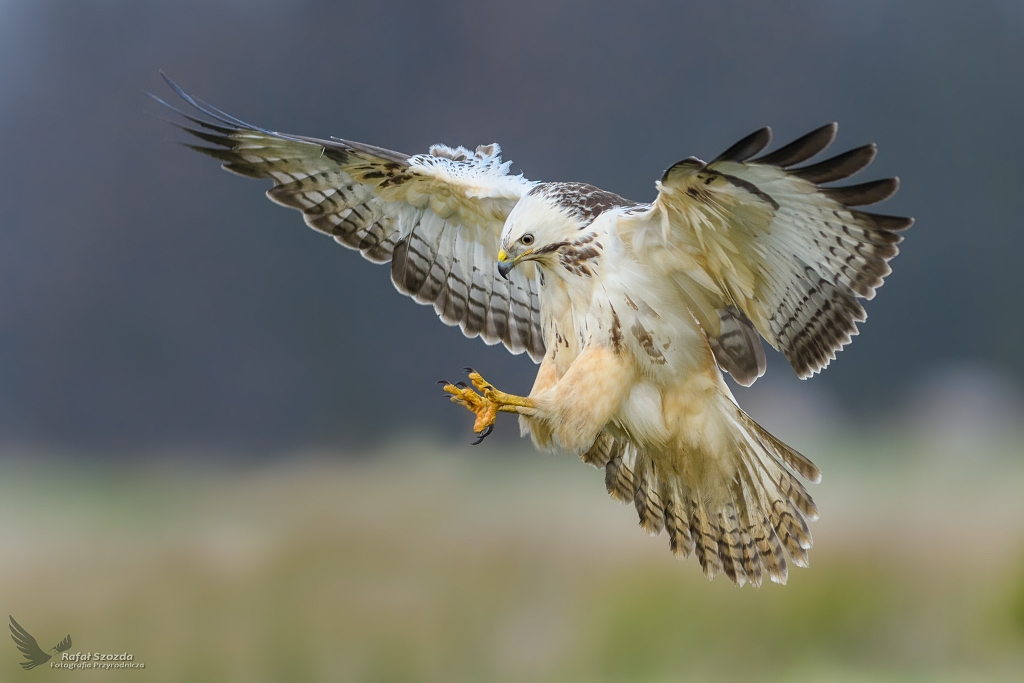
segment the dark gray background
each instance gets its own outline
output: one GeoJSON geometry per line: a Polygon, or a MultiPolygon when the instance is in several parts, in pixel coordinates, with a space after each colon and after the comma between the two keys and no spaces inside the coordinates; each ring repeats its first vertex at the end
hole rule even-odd
{"type": "MultiPolygon", "coordinates": [[[[319,136],[337,135],[415,154],[436,142],[471,145],[498,140],[517,170],[536,180],[583,180],[638,200],[651,200],[661,170],[688,154],[708,158],[755,128],[769,123],[780,143],[832,119],[841,121],[838,149],[877,141],[880,157],[863,179],[897,174],[903,190],[879,210],[918,218],[860,336],[814,384],[851,415],[880,416],[899,409],[928,372],[951,363],[977,363],[1016,384],[1024,378],[1019,255],[1022,245],[1024,6],[1017,2],[565,2],[548,0],[508,3],[173,2],[6,0],[0,11],[0,443],[57,445],[81,452],[138,453],[185,445],[249,453],[314,445],[365,442],[428,429],[445,438],[469,438],[469,416],[442,402],[433,383],[470,363],[507,390],[526,391],[534,371],[530,361],[465,338],[392,290],[387,272],[304,227],[298,215],[266,201],[261,183],[227,175],[211,161],[174,144],[180,138],[142,91],[168,95],[156,71],[163,69],[190,91],[239,117],[273,129],[319,136]]],[[[792,371],[774,355],[764,385],[791,382],[792,371]]]]}

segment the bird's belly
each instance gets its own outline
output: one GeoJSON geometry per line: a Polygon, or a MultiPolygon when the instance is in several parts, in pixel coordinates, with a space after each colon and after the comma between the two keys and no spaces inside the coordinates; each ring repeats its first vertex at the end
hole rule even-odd
{"type": "Polygon", "coordinates": [[[662,389],[653,383],[644,381],[635,384],[622,404],[614,421],[616,426],[638,443],[664,443],[670,436],[664,420],[662,389]]]}

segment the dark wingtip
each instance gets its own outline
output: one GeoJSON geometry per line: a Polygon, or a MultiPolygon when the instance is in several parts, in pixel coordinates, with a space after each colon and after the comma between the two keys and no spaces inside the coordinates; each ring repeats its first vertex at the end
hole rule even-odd
{"type": "Polygon", "coordinates": [[[766,126],[748,135],[733,145],[711,162],[712,163],[727,161],[738,162],[744,162],[760,152],[770,144],[772,133],[771,128],[766,126]]]}
{"type": "Polygon", "coordinates": [[[869,166],[877,156],[877,144],[871,143],[854,149],[812,165],[788,170],[793,175],[816,184],[821,184],[845,179],[859,172],[869,166]]]}
{"type": "Polygon", "coordinates": [[[826,149],[835,139],[838,129],[838,122],[833,122],[818,128],[790,143],[753,161],[758,163],[776,166],[783,168],[806,161],[826,149]]]}
{"type": "Polygon", "coordinates": [[[850,211],[856,220],[865,224],[875,230],[884,230],[896,232],[908,229],[916,221],[912,218],[871,213],[860,211],[854,209],[850,211]]]}
{"type": "Polygon", "coordinates": [[[274,132],[248,123],[229,114],[201,100],[190,95],[160,69],[158,72],[165,82],[175,93],[196,110],[223,124],[236,129],[248,129],[273,135],[274,132]]]}
{"type": "Polygon", "coordinates": [[[830,188],[822,188],[821,192],[832,199],[848,207],[870,205],[886,200],[895,194],[900,186],[898,177],[893,177],[849,186],[830,188]]]}
{"type": "Polygon", "coordinates": [[[162,70],[157,71],[166,84],[178,95],[188,103],[201,110],[201,108],[190,95],[189,95],[174,81],[162,70]]]}

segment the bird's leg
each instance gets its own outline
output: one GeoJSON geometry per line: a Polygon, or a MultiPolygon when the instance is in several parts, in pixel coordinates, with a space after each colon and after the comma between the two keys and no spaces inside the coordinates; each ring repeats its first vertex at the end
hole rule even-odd
{"type": "Polygon", "coordinates": [[[479,436],[474,445],[478,444],[491,433],[498,412],[507,412],[525,415],[535,415],[535,405],[532,399],[513,395],[497,390],[472,368],[464,368],[469,374],[473,389],[461,382],[453,384],[446,381],[438,382],[444,384],[444,391],[451,395],[451,401],[464,406],[476,415],[473,431],[479,436]]]}

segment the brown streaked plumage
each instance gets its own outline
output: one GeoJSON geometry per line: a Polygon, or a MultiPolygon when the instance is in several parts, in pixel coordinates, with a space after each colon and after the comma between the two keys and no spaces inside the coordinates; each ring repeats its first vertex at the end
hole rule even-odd
{"type": "Polygon", "coordinates": [[[614,208],[635,206],[639,203],[624,198],[616,194],[585,183],[573,182],[551,182],[538,184],[529,194],[546,197],[556,204],[567,209],[583,221],[589,222],[605,211],[614,208]]]}

